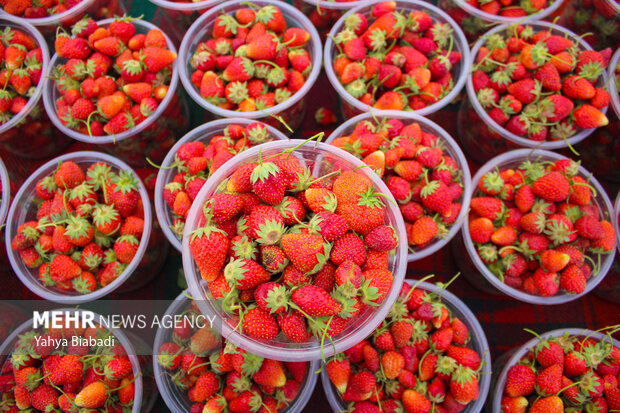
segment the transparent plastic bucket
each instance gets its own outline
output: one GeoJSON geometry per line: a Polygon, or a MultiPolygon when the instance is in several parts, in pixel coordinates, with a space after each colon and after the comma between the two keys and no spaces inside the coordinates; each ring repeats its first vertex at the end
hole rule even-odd
{"type": "Polygon", "coordinates": [[[618,30],[620,27],[620,3],[616,0],[594,0],[590,1],[576,0],[565,1],[566,6],[562,11],[558,24],[568,28],[579,33],[592,33],[588,36],[585,36],[585,40],[593,47],[597,50],[601,50],[607,47],[614,49],[620,47],[620,38],[618,30]]]}
{"type": "Polygon", "coordinates": [[[45,112],[41,98],[46,78],[50,65],[49,51],[46,41],[37,29],[30,24],[22,20],[3,13],[0,17],[0,31],[6,27],[12,27],[21,31],[33,38],[42,51],[41,78],[25,106],[22,110],[8,121],[0,126],[0,146],[11,153],[24,158],[44,158],[52,156],[60,152],[70,141],[55,128],[51,123],[45,112]]]}
{"type": "MultiPolygon", "coordinates": [[[[461,29],[455,21],[441,9],[429,3],[419,0],[399,0],[395,9],[410,11],[425,10],[433,20],[448,24],[453,28],[454,42],[453,50],[461,53],[461,61],[453,67],[451,71],[454,81],[453,89],[443,98],[437,102],[422,109],[413,112],[424,117],[440,110],[457,98],[465,84],[465,80],[471,68],[471,57],[467,41],[461,29]]],[[[324,61],[325,71],[330,82],[339,95],[340,109],[344,120],[375,109],[355,98],[345,90],[334,70],[333,64],[336,48],[333,39],[343,28],[346,17],[355,13],[360,13],[366,16],[370,16],[372,7],[382,1],[376,0],[371,2],[367,2],[350,10],[335,23],[326,39],[324,51],[324,61]]]]}
{"type": "MultiPolygon", "coordinates": [[[[485,412],[492,413],[502,413],[501,403],[504,389],[506,384],[508,370],[514,365],[518,363],[520,359],[528,353],[528,351],[540,343],[539,338],[535,337],[522,345],[509,351],[500,357],[494,365],[495,369],[492,381],[490,399],[485,412]]],[[[604,340],[609,340],[609,337],[601,333],[585,329],[572,328],[560,329],[550,331],[540,335],[543,339],[559,337],[563,336],[567,332],[572,336],[587,336],[599,341],[604,340]]],[[[620,348],[620,342],[612,338],[613,345],[620,348]]]]}
{"type": "MultiPolygon", "coordinates": [[[[591,292],[603,279],[607,274],[614,260],[615,250],[602,256],[599,272],[588,279],[585,291],[580,294],[571,294],[562,292],[550,297],[543,297],[529,294],[509,286],[503,282],[492,273],[483,262],[475,249],[466,225],[461,232],[462,238],[467,254],[463,254],[461,246],[455,246],[455,259],[465,278],[473,285],[482,290],[495,293],[500,292],[520,301],[540,305],[553,305],[565,303],[575,300],[591,292]]],[[[507,152],[492,159],[481,167],[472,179],[472,189],[471,198],[475,196],[478,191],[478,182],[485,173],[497,169],[516,168],[524,161],[528,160],[533,161],[537,160],[553,162],[566,157],[553,152],[529,149],[522,149],[507,152]]],[[[603,187],[585,168],[580,165],[578,175],[587,180],[597,192],[596,196],[592,196],[593,204],[598,207],[602,217],[610,219],[613,212],[613,207],[603,187]]]]}
{"type": "Polygon", "coordinates": [[[544,20],[557,11],[563,4],[564,0],[555,0],[547,7],[536,13],[523,17],[509,17],[487,13],[463,0],[439,0],[438,5],[457,21],[470,41],[474,41],[492,25],[507,23],[509,24],[522,23],[537,20],[544,20]]]}
{"type": "MultiPolygon", "coordinates": [[[[545,150],[559,150],[573,146],[586,138],[596,129],[583,129],[571,137],[565,140],[549,141],[540,142],[515,135],[499,125],[488,115],[478,100],[473,84],[471,72],[469,73],[466,82],[466,87],[468,99],[464,99],[458,114],[458,128],[459,142],[466,153],[474,158],[477,162],[482,163],[505,151],[524,147],[545,150]]],[[[548,30],[555,34],[568,37],[583,50],[593,50],[590,46],[574,33],[562,27],[547,22],[537,21],[530,21],[526,24],[533,27],[535,31],[548,30]]],[[[485,37],[508,29],[511,25],[504,24],[487,31],[476,43],[471,50],[472,58],[475,62],[478,52],[485,42],[485,37]]],[[[603,88],[607,80],[607,74],[603,73],[595,86],[603,88]]],[[[606,113],[608,108],[604,108],[601,112],[606,113]]]]}
{"type": "Polygon", "coordinates": [[[255,0],[251,3],[258,6],[273,5],[280,9],[289,27],[297,27],[302,28],[310,34],[310,39],[307,44],[312,66],[311,71],[302,88],[285,101],[262,111],[243,112],[223,109],[206,101],[200,94],[198,89],[191,81],[191,68],[189,64],[192,55],[198,44],[209,38],[216,18],[222,13],[232,13],[236,10],[248,6],[235,0],[231,0],[213,7],[194,22],[185,35],[179,50],[179,61],[188,63],[179,65],[179,71],[181,82],[192,100],[212,114],[215,118],[244,118],[258,120],[275,127],[287,135],[291,133],[273,116],[281,116],[291,129],[295,130],[301,125],[306,109],[306,97],[318,77],[321,67],[322,57],[321,42],[317,31],[305,15],[291,5],[275,0],[255,0]]]}
{"type": "Polygon", "coordinates": [[[9,18],[13,21],[21,21],[26,22],[36,27],[49,41],[53,46],[56,31],[59,26],[68,29],[87,14],[96,20],[112,17],[116,15],[123,15],[128,9],[124,6],[127,1],[121,0],[82,0],[73,7],[61,13],[41,18],[30,18],[18,17],[5,12],[3,8],[0,10],[0,14],[4,17],[9,18]]]}
{"type": "MultiPolygon", "coordinates": [[[[146,413],[147,410],[142,409],[143,389],[143,375],[138,357],[131,341],[121,329],[109,330],[113,334],[120,345],[124,348],[132,366],[132,372],[135,379],[133,382],[135,387],[133,405],[130,413],[146,413]]],[[[0,344],[0,365],[3,365],[7,359],[12,353],[19,336],[33,330],[34,319],[30,319],[16,328],[4,342],[0,344]]],[[[106,319],[100,315],[94,312],[88,311],[94,313],[94,318],[93,322],[105,326],[106,319]]],[[[76,313],[85,311],[78,309],[61,309],[50,311],[53,313],[57,312],[65,314],[69,312],[76,313]]]]}
{"type": "MultiPolygon", "coordinates": [[[[206,123],[190,131],[172,147],[163,161],[158,172],[155,190],[155,210],[157,218],[164,234],[172,246],[181,253],[182,248],[181,241],[172,230],[174,215],[168,205],[163,198],[163,194],[165,186],[172,181],[177,172],[176,168],[170,169],[171,164],[175,161],[175,155],[180,146],[188,142],[201,141],[207,145],[213,137],[222,134],[224,129],[231,124],[237,124],[246,126],[257,121],[241,118],[230,118],[217,120],[206,123]]],[[[289,139],[283,133],[271,126],[265,125],[274,140],[285,140],[289,139]]]]}
{"type": "Polygon", "coordinates": [[[436,240],[426,247],[416,252],[409,252],[408,257],[408,262],[413,262],[429,256],[443,248],[460,231],[469,208],[471,197],[471,176],[467,160],[456,142],[445,130],[435,123],[428,119],[414,113],[410,113],[399,111],[374,111],[373,109],[372,113],[361,114],[348,120],[336,129],[328,138],[325,142],[329,144],[335,139],[339,137],[349,135],[360,121],[379,119],[398,119],[407,124],[415,122],[419,123],[422,131],[434,134],[444,143],[446,153],[454,159],[462,172],[463,193],[460,199],[461,205],[461,210],[454,224],[450,226],[449,232],[445,238],[436,240]]]}
{"type": "MultiPolygon", "coordinates": [[[[49,77],[44,84],[43,99],[48,116],[54,124],[62,133],[75,140],[95,145],[133,165],[140,166],[147,166],[146,156],[154,162],[162,161],[169,148],[174,144],[176,135],[185,131],[188,123],[187,108],[177,89],[178,83],[178,58],[172,65],[172,72],[168,92],[155,111],[143,121],[134,127],[124,132],[114,135],[90,136],[71,129],[61,123],[56,110],[56,101],[60,94],[57,89],[55,80],[49,77]]],[[[137,33],[146,33],[150,30],[158,27],[148,22],[141,20],[133,20],[137,33]]],[[[66,63],[67,59],[61,58],[55,53],[50,60],[50,68],[54,68],[58,64],[66,63]]],[[[167,34],[163,33],[167,41],[168,48],[176,53],[176,48],[167,34]]],[[[107,19],[97,22],[99,26],[106,27],[115,19],[107,19]]]]}
{"type": "MultiPolygon", "coordinates": [[[[479,380],[479,395],[476,401],[470,403],[461,413],[479,413],[485,405],[491,384],[491,375],[492,369],[491,363],[490,350],[485,333],[476,317],[466,305],[455,295],[444,289],[441,293],[442,301],[451,312],[453,316],[456,316],[463,321],[469,330],[471,340],[467,345],[480,355],[481,365],[479,380]]],[[[347,411],[347,403],[343,402],[339,394],[332,384],[325,368],[321,373],[321,380],[326,397],[333,411],[336,412],[347,411]]],[[[416,288],[430,292],[439,293],[441,289],[433,284],[425,282],[420,282],[416,288]]],[[[417,282],[408,279],[404,281],[412,286],[417,282]]]]}
{"type": "Polygon", "coordinates": [[[21,187],[15,196],[8,214],[5,236],[6,250],[13,270],[23,284],[30,290],[42,298],[53,302],[72,305],[92,301],[103,297],[120,287],[134,272],[139,265],[146,251],[151,230],[152,218],[149,198],[143,183],[127,164],[109,155],[97,152],[81,151],[60,156],[49,161],[33,172],[21,187]],[[11,248],[11,241],[17,233],[17,228],[25,222],[36,218],[37,205],[31,202],[36,196],[35,188],[38,181],[44,177],[52,174],[60,162],[71,160],[83,168],[99,161],[107,163],[116,171],[124,170],[132,171],[137,180],[138,189],[144,208],[144,228],[139,247],[134,258],[122,273],[112,283],[89,294],[79,294],[75,292],[64,292],[52,287],[46,287],[38,280],[38,269],[28,268],[23,262],[18,253],[11,248]]]}
{"type": "MultiPolygon", "coordinates": [[[[389,292],[379,306],[368,309],[353,322],[349,323],[338,336],[332,337],[333,345],[326,344],[322,350],[320,340],[313,338],[309,342],[293,343],[286,339],[277,338],[270,341],[257,340],[240,333],[235,329],[238,319],[222,311],[216,300],[209,301],[212,295],[201,285],[201,277],[189,250],[189,236],[198,227],[203,205],[216,191],[225,180],[241,165],[258,160],[260,152],[264,158],[301,145],[290,154],[311,167],[315,177],[323,176],[334,169],[334,162],[343,170],[351,170],[364,165],[359,159],[341,149],[322,143],[306,142],[299,140],[290,140],[266,143],[249,149],[237,155],[226,163],[212,175],[204,185],[195,200],[187,218],[182,244],[183,265],[188,286],[202,314],[208,317],[217,317],[216,327],[224,338],[249,352],[267,358],[286,361],[308,361],[320,359],[348,349],[365,337],[377,327],[387,314],[398,296],[407,268],[407,247],[405,242],[399,242],[394,254],[390,255],[388,269],[393,273],[393,283],[389,292]]],[[[406,240],[406,233],[401,213],[383,181],[369,168],[360,168],[357,172],[367,176],[378,191],[387,196],[386,205],[385,223],[394,227],[399,240],[406,240]]]]}
{"type": "MultiPolygon", "coordinates": [[[[190,411],[192,403],[189,400],[186,393],[180,390],[166,377],[167,375],[158,362],[157,358],[158,352],[162,345],[166,342],[171,341],[172,333],[172,329],[162,329],[161,327],[157,330],[154,342],[153,361],[153,369],[158,390],[169,410],[174,413],[182,413],[190,411]]],[[[288,407],[278,413],[298,413],[302,411],[311,397],[317,381],[317,374],[315,374],[319,366],[318,360],[309,362],[306,376],[300,387],[299,392],[294,402],[288,407]]],[[[188,298],[189,290],[184,290],[172,303],[168,308],[164,316],[166,318],[180,315],[189,308],[191,303],[190,298],[188,298]]]]}

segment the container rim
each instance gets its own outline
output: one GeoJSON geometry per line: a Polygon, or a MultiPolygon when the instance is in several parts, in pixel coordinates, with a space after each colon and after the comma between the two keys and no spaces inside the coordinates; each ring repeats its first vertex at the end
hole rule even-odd
{"type": "MultiPolygon", "coordinates": [[[[470,258],[481,275],[497,289],[501,292],[520,301],[540,305],[554,305],[566,303],[577,299],[589,293],[600,283],[607,274],[613,263],[615,255],[615,249],[603,257],[599,272],[588,280],[585,291],[580,294],[570,294],[562,292],[550,297],[542,297],[529,294],[509,286],[498,279],[487,267],[482,261],[475,249],[468,230],[464,228],[461,232],[466,250],[470,258]]],[[[475,186],[471,186],[472,196],[478,188],[477,184],[485,173],[511,161],[542,158],[541,159],[554,161],[568,158],[554,152],[535,149],[518,149],[506,152],[490,160],[479,169],[472,179],[475,186]]],[[[602,213],[613,214],[612,204],[604,189],[595,177],[584,168],[579,165],[579,175],[590,180],[590,184],[595,188],[600,197],[602,213]]]]}
{"type": "MultiPolygon", "coordinates": [[[[240,117],[258,120],[266,117],[275,115],[289,108],[306,96],[317,79],[320,73],[322,57],[322,47],[319,35],[315,27],[303,13],[287,3],[276,0],[257,0],[252,3],[259,6],[272,5],[280,8],[285,18],[293,19],[297,25],[289,27],[300,27],[310,33],[309,50],[312,56],[312,69],[303,86],[287,100],[262,111],[243,112],[223,109],[212,104],[202,97],[195,86],[191,81],[191,75],[188,69],[188,64],[180,64],[178,68],[181,82],[193,101],[214,115],[226,118],[231,117],[240,117]]],[[[192,41],[199,36],[204,39],[206,24],[223,10],[227,8],[233,10],[243,6],[236,0],[231,0],[219,4],[208,10],[190,26],[183,38],[179,51],[179,61],[190,63],[190,48],[195,49],[192,41]]]]}
{"type": "Polygon", "coordinates": [[[10,224],[5,227],[5,241],[8,258],[15,273],[23,284],[34,293],[43,298],[50,301],[63,304],[79,304],[96,300],[112,292],[125,282],[137,268],[147,249],[151,231],[152,221],[152,213],[148,194],[142,181],[132,168],[122,161],[112,156],[103,153],[91,151],[81,151],[65,154],[48,161],[31,174],[18,191],[11,205],[7,219],[10,224]],[[16,228],[16,217],[21,199],[27,195],[27,191],[31,191],[35,186],[37,181],[43,177],[49,175],[50,171],[61,162],[83,158],[94,162],[102,161],[119,170],[130,171],[137,180],[138,189],[144,208],[144,228],[138,249],[134,258],[121,274],[111,283],[88,294],[78,295],[69,295],[47,289],[37,281],[32,281],[33,275],[24,273],[21,261],[17,253],[11,249],[11,241],[14,236],[13,232],[16,228]]]}
{"type": "Polygon", "coordinates": [[[608,86],[609,92],[611,96],[611,105],[617,117],[620,119],[620,100],[619,91],[617,87],[616,80],[615,70],[620,62],[620,47],[615,52],[610,61],[608,69],[608,77],[609,81],[608,86]]]}
{"type": "Polygon", "coordinates": [[[529,15],[525,17],[509,17],[491,14],[483,11],[469,4],[464,0],[451,0],[456,3],[458,7],[464,10],[468,13],[487,22],[502,23],[522,23],[529,22],[532,20],[540,20],[544,19],[553,13],[563,4],[564,0],[555,0],[552,4],[538,12],[529,15]]]}
{"type": "MultiPolygon", "coordinates": [[[[445,96],[437,102],[424,108],[413,111],[402,110],[398,112],[412,112],[422,116],[425,116],[438,111],[447,105],[455,99],[464,87],[468,72],[471,67],[471,56],[469,45],[463,32],[459,25],[445,12],[432,4],[419,0],[397,0],[397,8],[407,5],[412,5],[415,9],[428,10],[437,15],[452,27],[455,39],[455,49],[461,53],[461,60],[459,63],[459,70],[452,90],[445,96]]],[[[340,98],[353,107],[362,112],[366,112],[377,109],[363,103],[347,92],[340,82],[335,73],[333,66],[333,61],[335,45],[333,39],[338,33],[344,24],[346,18],[352,14],[360,12],[367,7],[380,3],[383,0],[373,0],[364,3],[350,10],[338,19],[338,20],[333,26],[326,39],[323,55],[325,71],[329,81],[336,90],[340,98]]]]}
{"type": "MultiPolygon", "coordinates": [[[[114,144],[118,142],[137,135],[155,122],[163,113],[168,107],[176,91],[179,82],[178,73],[178,64],[179,56],[172,64],[171,78],[166,95],[160,103],[155,111],[143,121],[134,127],[121,133],[113,135],[91,136],[80,133],[63,125],[58,116],[56,109],[56,104],[53,98],[56,83],[55,80],[48,76],[44,83],[43,101],[49,118],[62,133],[71,138],[83,142],[93,144],[114,144]]],[[[162,30],[152,23],[139,19],[131,21],[138,28],[143,28],[146,30],[157,29],[162,30]]],[[[176,48],[168,35],[162,31],[167,43],[167,47],[176,54],[177,52],[176,48]]],[[[49,73],[51,73],[57,61],[61,59],[56,53],[51,57],[49,73]]],[[[116,19],[113,18],[97,21],[98,26],[103,26],[108,25],[116,19]]]]}

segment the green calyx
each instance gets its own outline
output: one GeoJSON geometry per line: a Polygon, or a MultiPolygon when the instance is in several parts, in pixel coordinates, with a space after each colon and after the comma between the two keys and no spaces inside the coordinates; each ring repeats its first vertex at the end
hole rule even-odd
{"type": "Polygon", "coordinates": [[[273,220],[267,220],[258,226],[256,233],[257,237],[256,242],[263,245],[273,245],[278,243],[284,234],[286,229],[281,221],[273,220]]]}
{"type": "Polygon", "coordinates": [[[72,215],[67,218],[66,232],[64,233],[72,240],[77,240],[83,237],[87,237],[91,231],[93,231],[92,225],[83,217],[75,216],[72,215]]]}
{"type": "Polygon", "coordinates": [[[255,261],[258,256],[258,250],[255,242],[251,240],[246,236],[244,235],[241,240],[235,241],[231,248],[237,258],[246,259],[255,261]]]}
{"type": "Polygon", "coordinates": [[[250,180],[253,185],[259,181],[263,182],[273,176],[274,178],[280,172],[280,168],[276,164],[272,162],[264,162],[266,163],[261,163],[253,169],[250,180]]]}
{"type": "Polygon", "coordinates": [[[112,183],[116,184],[116,190],[124,194],[137,190],[138,180],[132,172],[121,170],[116,176],[112,178],[112,183]]]}
{"type": "Polygon", "coordinates": [[[92,197],[95,193],[91,186],[87,183],[82,183],[72,189],[71,190],[68,197],[69,201],[77,200],[82,201],[92,197]]]}
{"type": "Polygon", "coordinates": [[[385,205],[379,196],[380,194],[375,192],[374,187],[370,186],[366,192],[359,194],[360,198],[358,201],[358,205],[373,208],[380,208],[385,206],[385,205]]]}
{"type": "Polygon", "coordinates": [[[101,162],[99,162],[88,168],[87,175],[87,179],[92,186],[95,191],[103,188],[115,175],[112,171],[110,166],[101,162]]]}

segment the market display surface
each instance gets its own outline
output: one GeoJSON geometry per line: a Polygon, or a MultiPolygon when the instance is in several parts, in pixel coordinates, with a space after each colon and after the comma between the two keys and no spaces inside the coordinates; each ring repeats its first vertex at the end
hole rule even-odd
{"type": "Polygon", "coordinates": [[[620,5],[615,1],[441,1],[295,2],[294,6],[273,0],[213,2],[85,0],[72,2],[0,0],[0,218],[6,246],[0,255],[0,411],[113,412],[400,412],[535,413],[620,411],[620,178],[620,95],[620,5]],[[91,307],[120,312],[124,302],[144,309],[155,305],[176,323],[113,328],[91,307]],[[19,299],[33,308],[69,308],[49,326],[39,311],[22,310],[19,299]],[[94,323],[70,327],[76,316],[94,317],[94,323]]]}

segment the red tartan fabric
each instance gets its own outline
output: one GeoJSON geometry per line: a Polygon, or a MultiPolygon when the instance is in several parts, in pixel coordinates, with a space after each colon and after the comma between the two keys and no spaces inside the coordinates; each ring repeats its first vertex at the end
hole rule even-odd
{"type": "MultiPolygon", "coordinates": [[[[531,336],[522,329],[526,327],[539,332],[566,327],[597,329],[620,322],[620,306],[603,300],[592,294],[568,304],[556,306],[536,306],[520,302],[503,295],[491,295],[476,289],[461,276],[448,289],[462,299],[477,316],[485,331],[492,350],[492,357],[496,358],[507,350],[528,340],[531,336]]],[[[156,299],[173,298],[182,290],[176,286],[178,266],[181,262],[179,254],[171,250],[170,255],[164,271],[145,287],[133,292],[114,295],[121,299],[156,299]]],[[[308,107],[301,130],[296,137],[307,138],[323,130],[314,120],[314,112],[322,105],[338,114],[338,101],[336,93],[323,73],[307,98],[308,107]]],[[[418,279],[429,274],[436,274],[435,281],[448,281],[459,271],[453,258],[452,246],[450,244],[432,256],[409,265],[407,278],[418,279]]],[[[0,299],[31,299],[36,297],[26,289],[12,272],[0,275],[4,289],[0,289],[0,299]]],[[[0,151],[0,155],[13,177],[22,180],[44,161],[21,160],[4,151],[0,151]]],[[[447,108],[432,117],[454,136],[456,135],[456,106],[447,108]]],[[[305,411],[328,411],[329,407],[322,390],[320,381],[305,411]]],[[[70,145],[67,151],[96,149],[80,143],[70,145]]],[[[143,177],[155,171],[146,169],[138,171],[143,177]]],[[[473,175],[478,168],[473,162],[470,166],[473,175]]],[[[327,138],[332,130],[325,130],[327,138]]],[[[610,196],[615,196],[615,192],[609,191],[610,196]]],[[[460,255],[466,251],[459,251],[460,255]]]]}

